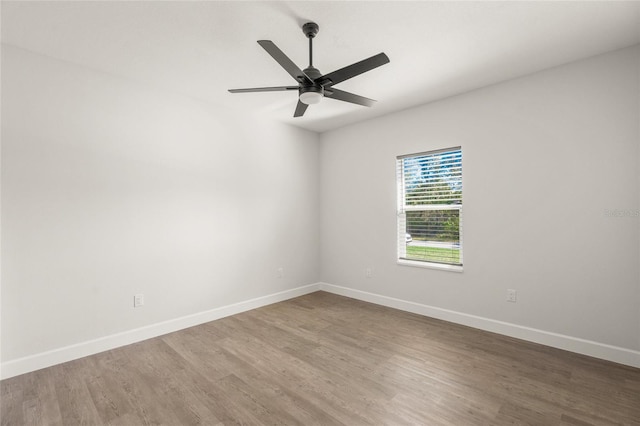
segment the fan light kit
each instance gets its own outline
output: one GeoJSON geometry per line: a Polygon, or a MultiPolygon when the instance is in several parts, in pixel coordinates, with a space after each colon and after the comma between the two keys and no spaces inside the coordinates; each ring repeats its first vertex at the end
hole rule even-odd
{"type": "Polygon", "coordinates": [[[316,104],[320,102],[323,96],[320,92],[316,92],[308,91],[310,92],[305,92],[300,94],[299,96],[299,100],[303,103],[307,105],[309,105],[316,104]]]}
{"type": "Polygon", "coordinates": [[[390,62],[384,52],[324,75],[317,69],[313,67],[313,47],[312,42],[319,30],[317,23],[309,22],[302,26],[303,32],[309,40],[309,66],[303,70],[296,65],[270,40],[259,40],[258,43],[298,82],[298,86],[286,86],[238,89],[229,89],[230,93],[240,93],[297,90],[299,95],[294,117],[302,117],[308,106],[319,103],[325,97],[369,107],[375,104],[374,100],[333,88],[334,85],[390,62]]]}

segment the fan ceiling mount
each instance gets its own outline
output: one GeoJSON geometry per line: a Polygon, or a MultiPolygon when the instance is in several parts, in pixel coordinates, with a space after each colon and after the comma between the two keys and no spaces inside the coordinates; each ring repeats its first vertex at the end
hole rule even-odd
{"type": "Polygon", "coordinates": [[[229,89],[230,93],[241,93],[297,90],[299,94],[298,102],[295,110],[294,117],[299,117],[303,115],[310,104],[318,103],[324,97],[370,107],[374,104],[374,100],[333,88],[334,85],[390,62],[384,52],[324,75],[319,70],[313,66],[313,39],[319,31],[319,26],[313,22],[307,22],[302,27],[303,32],[309,40],[309,66],[302,70],[295,64],[270,40],[259,40],[258,43],[298,82],[298,86],[286,86],[240,89],[229,89]]]}

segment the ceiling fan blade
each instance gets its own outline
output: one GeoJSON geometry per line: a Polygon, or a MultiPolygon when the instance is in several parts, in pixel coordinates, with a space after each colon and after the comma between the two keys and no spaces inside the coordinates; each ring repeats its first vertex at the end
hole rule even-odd
{"type": "Polygon", "coordinates": [[[390,62],[389,58],[383,53],[379,54],[340,69],[320,77],[315,81],[324,86],[330,86],[341,82],[356,76],[390,62]]]}
{"type": "Polygon", "coordinates": [[[338,100],[352,103],[365,106],[370,107],[377,101],[364,97],[330,87],[325,90],[325,95],[323,96],[330,98],[338,100]]]}
{"type": "Polygon", "coordinates": [[[299,117],[303,116],[308,106],[308,105],[298,100],[298,101],[294,115],[294,117],[299,117]]]}
{"type": "Polygon", "coordinates": [[[284,54],[272,41],[268,40],[259,40],[258,43],[281,65],[295,80],[299,82],[303,82],[312,83],[312,81],[309,77],[305,75],[303,71],[284,54]]]}
{"type": "Polygon", "coordinates": [[[281,86],[277,87],[267,87],[255,88],[233,89],[227,90],[232,93],[238,93],[261,92],[282,91],[297,90],[300,88],[297,86],[281,86]]]}

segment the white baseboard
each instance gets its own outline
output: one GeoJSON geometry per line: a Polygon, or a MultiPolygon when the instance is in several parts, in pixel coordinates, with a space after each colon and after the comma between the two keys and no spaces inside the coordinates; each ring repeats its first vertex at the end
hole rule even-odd
{"type": "Polygon", "coordinates": [[[4,379],[130,344],[247,311],[307,294],[320,290],[380,305],[497,333],[561,349],[640,368],[640,352],[596,342],[462,313],[326,283],[317,283],[256,298],[198,313],[127,331],[5,362],[0,365],[0,379],[4,379]]]}
{"type": "Polygon", "coordinates": [[[0,379],[4,379],[94,354],[194,326],[257,308],[314,292],[320,289],[320,284],[312,284],[280,292],[225,306],[143,327],[75,344],[29,356],[5,362],[0,365],[0,379]]]}
{"type": "Polygon", "coordinates": [[[325,283],[319,283],[320,290],[372,303],[471,327],[557,348],[606,360],[630,366],[640,368],[640,351],[623,348],[587,340],[486,318],[449,310],[403,300],[325,283]]]}

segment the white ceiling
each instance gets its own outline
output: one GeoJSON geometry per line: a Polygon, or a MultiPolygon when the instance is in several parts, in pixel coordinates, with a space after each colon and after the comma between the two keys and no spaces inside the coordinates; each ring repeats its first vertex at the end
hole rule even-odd
{"type": "Polygon", "coordinates": [[[219,2],[215,1],[69,2],[1,2],[2,42],[105,72],[244,111],[249,115],[258,114],[314,131],[325,131],[579,59],[640,43],[640,2],[326,2],[219,2]],[[300,26],[311,19],[319,24],[320,31],[314,42],[314,66],[326,73],[384,51],[391,63],[339,84],[338,88],[378,100],[374,107],[368,108],[328,99],[309,108],[303,118],[292,118],[297,92],[230,94],[228,88],[290,85],[296,82],[255,42],[260,39],[270,39],[303,69],[307,66],[308,44],[300,26]]]}

